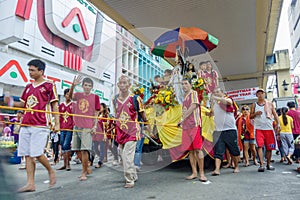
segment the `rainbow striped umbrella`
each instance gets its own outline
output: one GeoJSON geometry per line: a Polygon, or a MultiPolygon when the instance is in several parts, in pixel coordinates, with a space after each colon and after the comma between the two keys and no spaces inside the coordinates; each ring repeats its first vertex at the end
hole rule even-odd
{"type": "Polygon", "coordinates": [[[151,49],[152,54],[162,57],[170,58],[174,58],[176,55],[176,50],[179,46],[182,50],[188,49],[188,56],[193,56],[201,54],[208,52],[217,47],[219,40],[215,37],[206,32],[199,28],[195,27],[180,27],[173,30],[164,33],[154,41],[154,44],[151,49]]]}

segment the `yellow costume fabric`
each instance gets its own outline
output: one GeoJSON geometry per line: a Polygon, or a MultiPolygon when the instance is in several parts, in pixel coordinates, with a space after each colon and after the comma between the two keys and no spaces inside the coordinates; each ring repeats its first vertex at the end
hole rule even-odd
{"type": "MultiPolygon", "coordinates": [[[[164,149],[168,149],[181,145],[182,141],[182,129],[177,127],[177,124],[180,120],[182,116],[182,107],[181,105],[177,105],[164,112],[161,116],[155,117],[155,109],[153,108],[147,108],[145,111],[148,119],[151,125],[151,130],[153,130],[153,125],[155,121],[156,123],[160,141],[162,142],[163,148],[164,149]]],[[[213,135],[212,135],[215,127],[214,126],[214,119],[215,118],[206,116],[205,113],[211,111],[205,107],[201,107],[202,123],[202,136],[207,140],[211,142],[213,141],[213,135]]]]}

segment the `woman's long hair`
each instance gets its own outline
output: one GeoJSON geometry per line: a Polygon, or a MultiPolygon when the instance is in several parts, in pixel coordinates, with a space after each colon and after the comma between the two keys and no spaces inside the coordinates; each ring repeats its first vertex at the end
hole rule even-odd
{"type": "Polygon", "coordinates": [[[281,110],[281,112],[283,120],[283,124],[286,126],[288,124],[287,117],[288,108],[287,107],[283,107],[281,110]]]}
{"type": "Polygon", "coordinates": [[[106,104],[105,103],[101,103],[101,105],[103,108],[103,109],[99,114],[99,115],[102,114],[102,116],[107,116],[108,114],[108,108],[106,104]]]}

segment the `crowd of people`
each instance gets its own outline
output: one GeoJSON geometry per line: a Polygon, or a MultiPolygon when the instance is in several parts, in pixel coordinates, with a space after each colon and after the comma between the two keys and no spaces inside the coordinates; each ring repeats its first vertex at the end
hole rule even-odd
{"type": "MultiPolygon", "coordinates": [[[[145,113],[141,97],[130,92],[131,80],[125,75],[119,76],[117,84],[119,92],[112,100],[114,117],[107,105],[101,102],[99,96],[92,93],[94,84],[92,79],[76,76],[70,89],[64,90],[64,102],[59,103],[55,85],[43,78],[46,65],[43,61],[35,59],[28,63],[30,76],[34,81],[26,86],[19,102],[15,102],[10,98],[6,103],[10,106],[25,108],[25,112],[22,121],[23,126],[19,129],[18,148],[18,154],[25,157],[27,177],[27,184],[17,191],[22,192],[36,191],[34,179],[36,159],[47,169],[49,176],[49,187],[53,187],[56,182],[56,174],[44,153],[45,148],[50,136],[55,154],[54,159],[54,164],[58,163],[60,156],[63,160],[63,165],[56,170],[71,170],[70,163],[71,156],[75,153],[82,165],[82,170],[78,180],[85,182],[92,171],[91,167],[95,164],[95,168],[100,168],[107,159],[107,149],[113,154],[113,165],[118,165],[120,153],[124,171],[125,188],[133,188],[138,178],[138,172],[141,167],[141,161],[143,142],[143,131],[152,132],[145,113]],[[79,84],[83,88],[83,92],[73,92],[79,84]],[[51,106],[52,116],[47,113],[49,103],[51,106]],[[36,112],[37,109],[46,112],[36,112]]],[[[182,107],[182,117],[178,123],[178,127],[182,128],[182,151],[189,151],[189,157],[192,173],[185,179],[190,180],[198,178],[198,167],[199,169],[199,180],[204,182],[208,180],[204,172],[204,155],[202,150],[203,140],[201,133],[202,126],[201,105],[210,108],[210,112],[205,113],[209,118],[214,116],[215,130],[213,135],[215,166],[212,176],[220,176],[222,163],[226,158],[228,165],[223,167],[233,167],[233,173],[240,172],[239,166],[241,151],[245,168],[250,165],[250,160],[253,160],[253,164],[258,166],[258,172],[276,169],[271,165],[272,155],[272,150],[279,148],[283,162],[290,164],[294,162],[299,163],[300,156],[299,149],[295,148],[294,141],[300,134],[300,113],[296,110],[295,102],[289,102],[287,106],[276,111],[273,104],[265,99],[265,92],[262,88],[256,91],[257,101],[250,106],[246,105],[242,106],[240,113],[233,99],[226,96],[225,92],[218,86],[218,73],[213,69],[210,61],[201,62],[196,70],[193,63],[184,64],[180,59],[173,70],[166,70],[164,77],[154,76],[157,87],[169,85],[174,88],[177,100],[182,107]],[[205,85],[208,95],[208,101],[202,101],[197,92],[192,89],[192,79],[204,78],[205,85]]],[[[20,117],[15,121],[20,123],[20,117]]]]}

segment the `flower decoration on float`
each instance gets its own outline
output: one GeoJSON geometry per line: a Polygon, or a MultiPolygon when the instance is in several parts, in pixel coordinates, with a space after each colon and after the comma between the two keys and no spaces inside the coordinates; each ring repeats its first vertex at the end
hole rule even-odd
{"type": "Polygon", "coordinates": [[[178,105],[178,102],[176,101],[174,88],[169,86],[168,86],[164,88],[161,88],[155,96],[154,100],[154,104],[158,104],[165,108],[165,110],[169,110],[172,106],[178,105]]]}
{"type": "Polygon", "coordinates": [[[205,86],[205,82],[203,78],[199,77],[200,78],[196,78],[192,79],[192,89],[196,91],[198,94],[200,102],[201,101],[205,99],[208,99],[208,95],[207,95],[208,93],[205,86]]]}
{"type": "Polygon", "coordinates": [[[131,86],[130,90],[133,94],[138,95],[143,99],[144,97],[144,93],[145,89],[141,84],[135,83],[131,86]]]}

